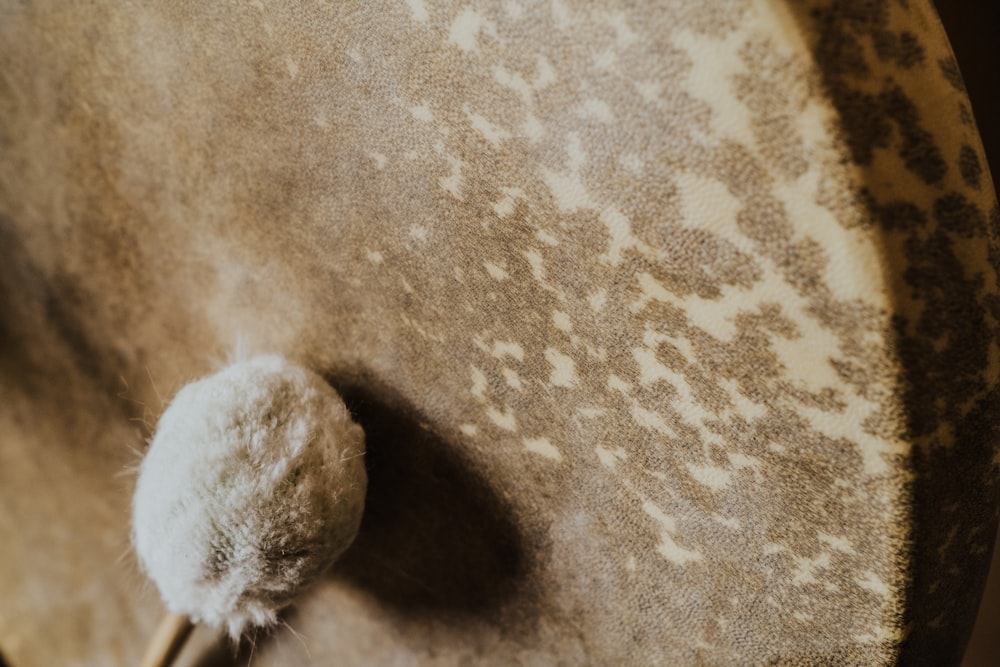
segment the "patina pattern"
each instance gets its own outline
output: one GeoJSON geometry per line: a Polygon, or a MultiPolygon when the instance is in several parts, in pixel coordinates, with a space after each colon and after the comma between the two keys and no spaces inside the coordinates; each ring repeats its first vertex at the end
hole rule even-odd
{"type": "MultiPolygon", "coordinates": [[[[317,664],[333,655],[357,664],[412,658],[423,662],[737,664],[878,664],[908,655],[938,663],[957,660],[976,608],[995,529],[998,347],[998,208],[957,69],[934,12],[926,2],[574,2],[281,4],[60,7],[9,4],[0,44],[4,156],[0,157],[0,215],[51,292],[44,321],[61,327],[80,373],[109,396],[149,368],[169,392],[241,338],[251,351],[281,350],[326,373],[374,430],[373,513],[348,561],[297,612],[317,664]],[[497,536],[476,532],[476,519],[458,509],[418,516],[397,505],[379,470],[410,494],[452,489],[497,536]],[[497,590],[466,574],[455,576],[482,596],[476,604],[416,553],[469,549],[462,566],[498,574],[497,590]],[[387,592],[409,567],[420,582],[405,595],[387,592]],[[411,425],[412,437],[382,419],[411,425]],[[477,479],[475,491],[453,478],[477,479]]],[[[294,644],[261,649],[260,661],[298,655],[294,644]]],[[[31,313],[37,294],[17,297],[31,313]]]]}

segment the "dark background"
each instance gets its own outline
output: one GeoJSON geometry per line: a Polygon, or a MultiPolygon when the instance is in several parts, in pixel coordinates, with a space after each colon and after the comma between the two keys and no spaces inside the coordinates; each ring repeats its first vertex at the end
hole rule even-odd
{"type": "Polygon", "coordinates": [[[999,190],[998,171],[1000,167],[1000,0],[936,0],[935,4],[951,43],[964,78],[976,121],[983,141],[995,188],[999,190]]]}

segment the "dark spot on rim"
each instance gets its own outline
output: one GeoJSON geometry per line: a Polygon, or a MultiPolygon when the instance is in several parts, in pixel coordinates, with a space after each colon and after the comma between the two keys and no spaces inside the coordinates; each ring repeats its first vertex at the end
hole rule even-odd
{"type": "Polygon", "coordinates": [[[978,190],[981,186],[981,177],[983,169],[976,151],[970,146],[966,144],[961,147],[959,155],[959,169],[964,182],[969,186],[978,190]]]}

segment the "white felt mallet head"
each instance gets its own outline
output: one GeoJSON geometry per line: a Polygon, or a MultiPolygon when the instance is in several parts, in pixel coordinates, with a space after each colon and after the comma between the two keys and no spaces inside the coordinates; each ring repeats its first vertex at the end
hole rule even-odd
{"type": "Polygon", "coordinates": [[[262,356],[235,364],[181,389],[160,418],[154,438],[142,462],[133,501],[132,539],[141,567],[156,584],[169,611],[215,627],[224,627],[235,638],[249,627],[270,625],[298,591],[320,576],[353,541],[361,523],[367,483],[364,461],[364,433],[354,422],[339,395],[320,376],[279,356],[262,356]]]}

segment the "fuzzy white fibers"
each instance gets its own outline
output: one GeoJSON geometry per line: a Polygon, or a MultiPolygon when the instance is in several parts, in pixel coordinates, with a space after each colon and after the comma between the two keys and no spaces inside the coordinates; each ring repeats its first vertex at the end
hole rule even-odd
{"type": "Polygon", "coordinates": [[[236,364],[181,389],[160,418],[155,436],[141,465],[133,502],[132,539],[142,568],[157,585],[168,609],[216,627],[224,625],[234,638],[250,626],[274,624],[277,612],[322,572],[352,543],[361,522],[367,482],[363,460],[364,436],[337,393],[319,376],[278,356],[261,356],[236,364]]]}

